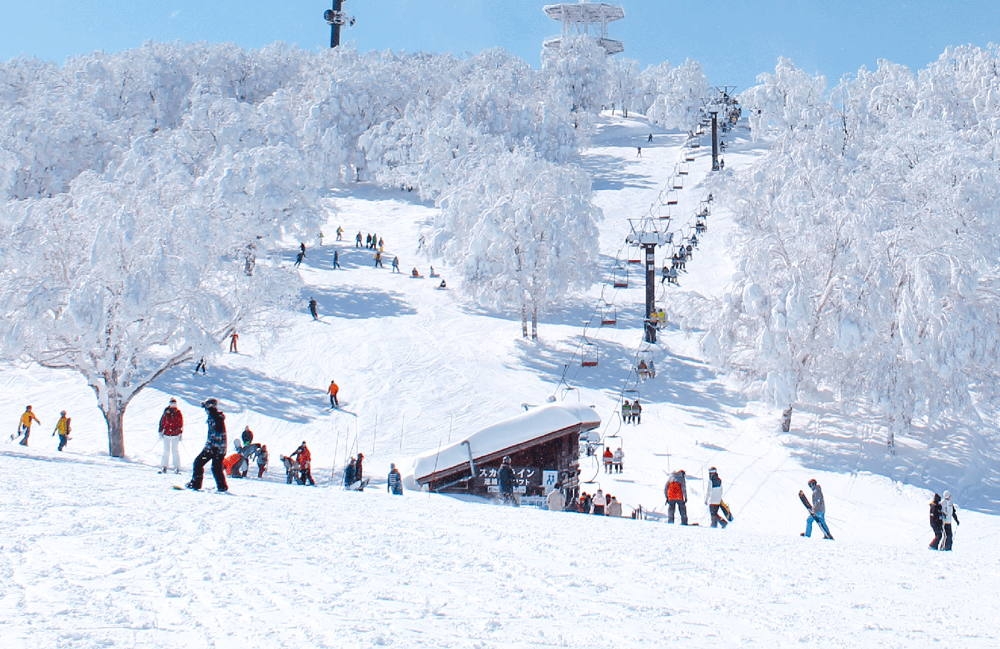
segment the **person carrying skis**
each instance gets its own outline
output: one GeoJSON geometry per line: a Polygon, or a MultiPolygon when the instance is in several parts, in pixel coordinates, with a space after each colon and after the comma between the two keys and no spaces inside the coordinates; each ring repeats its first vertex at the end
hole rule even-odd
{"type": "Polygon", "coordinates": [[[71,430],[71,421],[64,409],[60,414],[60,418],[57,423],[53,432],[53,435],[58,434],[60,440],[56,451],[62,451],[67,444],[71,430]]]}
{"type": "Polygon", "coordinates": [[[183,416],[177,405],[176,398],[171,398],[160,419],[158,429],[163,445],[163,451],[161,461],[161,473],[166,474],[168,466],[168,459],[172,458],[175,473],[180,474],[179,444],[183,430],[183,416]]]}
{"type": "Polygon", "coordinates": [[[16,434],[11,436],[12,441],[18,437],[23,437],[19,443],[20,445],[27,446],[32,422],[41,423],[33,411],[31,405],[27,405],[25,410],[20,417],[18,429],[16,434]]]}
{"type": "Polygon", "coordinates": [[[722,501],[723,490],[721,480],[715,467],[710,467],[709,472],[709,484],[705,496],[705,504],[709,507],[711,523],[711,527],[715,528],[720,525],[724,529],[728,524],[725,518],[719,515],[720,506],[722,501]]]}
{"type": "Polygon", "coordinates": [[[935,492],[929,506],[929,520],[934,536],[928,547],[932,550],[938,550],[943,533],[942,508],[940,495],[935,492]]]}
{"type": "Polygon", "coordinates": [[[957,509],[952,500],[952,496],[949,490],[943,491],[943,496],[941,504],[943,535],[941,550],[946,551],[952,551],[953,536],[952,521],[957,525],[960,524],[957,514],[957,509]]]}
{"type": "Polygon", "coordinates": [[[330,401],[330,405],[331,409],[339,407],[338,392],[339,394],[339,387],[336,383],[335,380],[331,380],[327,392],[329,396],[330,401]]]}
{"type": "Polygon", "coordinates": [[[806,531],[800,535],[806,537],[810,537],[814,521],[819,524],[824,531],[824,539],[832,539],[832,537],[828,532],[828,527],[825,520],[825,501],[821,487],[815,479],[809,479],[808,485],[812,491],[812,495],[810,509],[810,515],[806,523],[806,531]]]}
{"type": "Polygon", "coordinates": [[[514,499],[513,493],[514,487],[515,475],[511,466],[511,458],[508,456],[504,456],[500,469],[498,470],[497,477],[498,488],[501,500],[504,504],[514,504],[514,499]]]}
{"type": "Polygon", "coordinates": [[[192,479],[184,486],[193,490],[200,490],[202,486],[205,465],[211,462],[211,469],[218,492],[227,492],[228,488],[223,467],[223,460],[226,452],[227,438],[224,413],[219,409],[218,401],[214,398],[210,398],[201,404],[207,415],[207,438],[205,446],[193,462],[193,468],[192,479]]]}
{"type": "Polygon", "coordinates": [[[311,453],[304,440],[301,445],[292,453],[291,457],[295,459],[299,465],[301,484],[315,486],[315,482],[311,474],[311,453]]]}
{"type": "Polygon", "coordinates": [[[387,491],[394,495],[403,495],[401,474],[394,463],[391,463],[387,479],[387,491]]]}
{"type": "Polygon", "coordinates": [[[675,509],[679,511],[681,519],[681,525],[688,525],[688,519],[686,507],[687,498],[686,485],[686,474],[684,470],[678,470],[670,475],[665,487],[665,495],[668,508],[668,523],[673,524],[675,519],[675,509]]]}

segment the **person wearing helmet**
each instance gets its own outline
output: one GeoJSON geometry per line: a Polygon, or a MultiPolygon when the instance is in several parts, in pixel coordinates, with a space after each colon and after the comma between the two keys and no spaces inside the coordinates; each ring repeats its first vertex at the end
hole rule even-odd
{"type": "Polygon", "coordinates": [[[942,495],[941,508],[941,516],[943,531],[943,538],[941,548],[944,551],[951,551],[953,542],[953,532],[952,523],[960,524],[957,514],[957,508],[952,500],[952,495],[949,490],[945,490],[942,495]]]}
{"type": "Polygon", "coordinates": [[[56,451],[62,451],[67,444],[71,430],[71,423],[66,411],[64,409],[60,414],[60,418],[57,423],[53,432],[53,435],[58,434],[60,440],[56,451]]]}
{"type": "Polygon", "coordinates": [[[200,490],[203,482],[205,465],[211,462],[211,470],[216,483],[217,491],[224,492],[228,491],[223,465],[223,460],[226,452],[227,440],[224,414],[220,409],[217,399],[211,398],[201,404],[207,415],[207,440],[205,446],[193,462],[193,470],[192,479],[184,486],[193,490],[200,490]]]}
{"type": "Polygon", "coordinates": [[[511,458],[508,456],[504,456],[501,466],[497,474],[497,483],[501,501],[508,504],[515,503],[513,494],[514,488],[515,476],[511,464],[511,458]]]}
{"type": "Polygon", "coordinates": [[[168,467],[168,460],[172,459],[175,473],[180,474],[179,444],[183,430],[183,416],[177,405],[176,399],[171,398],[159,421],[159,432],[163,446],[163,451],[161,461],[161,473],[167,473],[168,467]]]}

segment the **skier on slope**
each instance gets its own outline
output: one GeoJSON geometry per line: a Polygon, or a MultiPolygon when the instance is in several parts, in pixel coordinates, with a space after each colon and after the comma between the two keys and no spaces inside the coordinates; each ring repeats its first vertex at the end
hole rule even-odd
{"type": "Polygon", "coordinates": [[[832,539],[832,536],[825,531],[828,529],[825,519],[825,501],[821,487],[815,479],[809,479],[808,485],[812,491],[812,495],[810,509],[811,513],[806,523],[806,530],[800,536],[810,537],[814,520],[824,529],[824,539],[832,539]]]}
{"type": "Polygon", "coordinates": [[[721,480],[715,467],[709,469],[709,487],[706,491],[705,500],[705,504],[709,507],[711,522],[711,527],[715,528],[720,525],[724,529],[727,525],[725,518],[719,515],[720,506],[722,501],[723,490],[721,480]]]}
{"type": "Polygon", "coordinates": [[[223,461],[227,444],[227,439],[224,414],[219,408],[218,401],[212,397],[201,404],[207,415],[207,438],[205,446],[193,462],[193,470],[192,479],[184,486],[193,490],[200,490],[202,486],[205,465],[211,462],[211,469],[218,492],[224,492],[229,491],[223,468],[223,461]]]}
{"type": "Polygon", "coordinates": [[[331,408],[339,408],[338,392],[339,394],[339,387],[336,383],[335,380],[331,380],[327,390],[329,396],[331,408]]]}
{"type": "Polygon", "coordinates": [[[175,473],[180,473],[179,443],[183,432],[183,416],[177,405],[176,398],[171,398],[159,421],[159,432],[163,446],[163,451],[161,461],[161,473],[166,473],[168,468],[168,460],[172,458],[175,473]]]}
{"type": "Polygon", "coordinates": [[[675,508],[679,511],[681,519],[681,525],[688,525],[688,520],[686,506],[687,499],[686,484],[686,474],[684,470],[678,470],[670,475],[665,487],[665,495],[668,508],[668,523],[674,523],[675,517],[675,508]]]}

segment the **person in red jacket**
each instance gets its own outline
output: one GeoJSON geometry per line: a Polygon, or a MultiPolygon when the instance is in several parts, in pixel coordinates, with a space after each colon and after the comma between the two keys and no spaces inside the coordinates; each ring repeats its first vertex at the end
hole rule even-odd
{"type": "Polygon", "coordinates": [[[605,449],[602,456],[605,473],[612,473],[613,457],[613,453],[609,447],[605,447],[605,449]]]}
{"type": "Polygon", "coordinates": [[[177,405],[176,399],[171,398],[159,421],[159,432],[163,445],[163,449],[160,473],[166,473],[168,468],[168,459],[172,459],[175,473],[180,474],[179,444],[183,430],[183,416],[177,405]]]}
{"type": "Polygon", "coordinates": [[[298,462],[300,471],[300,480],[302,484],[307,484],[315,486],[315,482],[311,474],[311,453],[304,440],[301,445],[295,450],[291,456],[298,462]]]}

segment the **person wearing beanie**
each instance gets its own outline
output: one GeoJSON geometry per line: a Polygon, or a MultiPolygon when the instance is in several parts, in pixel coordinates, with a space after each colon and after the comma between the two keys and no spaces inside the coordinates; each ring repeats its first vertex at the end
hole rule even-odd
{"type": "Polygon", "coordinates": [[[227,440],[224,414],[220,409],[217,399],[211,398],[201,404],[207,415],[207,438],[205,446],[193,462],[193,468],[192,479],[184,486],[193,490],[200,490],[203,482],[205,465],[211,462],[211,470],[216,483],[217,491],[226,493],[228,489],[223,466],[223,460],[226,452],[227,440]]]}

